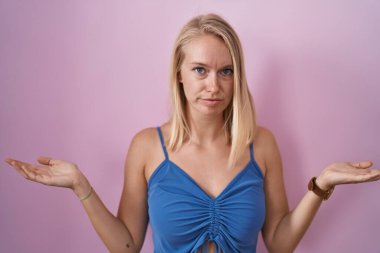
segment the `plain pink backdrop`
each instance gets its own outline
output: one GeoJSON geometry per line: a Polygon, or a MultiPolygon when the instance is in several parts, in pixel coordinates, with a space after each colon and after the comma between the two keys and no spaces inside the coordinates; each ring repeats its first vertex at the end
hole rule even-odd
{"type": "MultiPolygon", "coordinates": [[[[380,104],[379,100],[380,88],[380,2],[375,0],[351,1],[284,1],[214,0],[181,1],[177,0],[139,1],[60,1],[34,0],[22,1],[0,0],[0,158],[12,157],[32,162],[40,155],[75,161],[86,175],[111,212],[116,213],[123,182],[123,165],[126,152],[132,136],[142,128],[156,126],[167,120],[169,113],[168,80],[170,55],[174,40],[181,27],[194,15],[215,12],[226,18],[240,35],[245,52],[247,75],[258,113],[258,123],[272,130],[277,138],[282,153],[286,185],[290,206],[294,207],[305,193],[308,180],[334,161],[360,161],[370,159],[380,168],[380,104]]],[[[0,167],[0,252],[9,253],[37,252],[42,253],[92,252],[97,253],[106,252],[75,195],[69,189],[51,188],[26,181],[4,163],[0,167]]],[[[380,182],[362,185],[338,186],[330,200],[324,202],[312,225],[295,253],[341,252],[350,253],[380,253],[380,202],[379,198],[380,182]]],[[[142,252],[153,252],[150,230],[142,252]]],[[[260,239],[258,253],[266,252],[260,239]]]]}

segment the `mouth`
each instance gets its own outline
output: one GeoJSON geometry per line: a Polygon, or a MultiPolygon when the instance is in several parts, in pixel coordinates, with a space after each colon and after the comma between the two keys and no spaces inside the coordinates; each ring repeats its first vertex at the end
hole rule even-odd
{"type": "Polygon", "coordinates": [[[222,99],[218,98],[203,98],[202,97],[201,102],[207,106],[213,106],[217,105],[222,102],[222,99]]]}
{"type": "Polygon", "coordinates": [[[201,100],[213,102],[214,101],[222,101],[222,99],[218,98],[204,98],[201,100]]]}

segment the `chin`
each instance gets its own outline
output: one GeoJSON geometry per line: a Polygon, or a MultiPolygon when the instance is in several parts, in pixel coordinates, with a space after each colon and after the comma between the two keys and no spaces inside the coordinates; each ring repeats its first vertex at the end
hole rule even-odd
{"type": "Polygon", "coordinates": [[[219,107],[204,107],[203,105],[203,107],[199,109],[199,112],[204,115],[207,116],[214,116],[223,115],[223,113],[225,109],[223,106],[223,108],[219,107]]]}
{"type": "Polygon", "coordinates": [[[188,109],[190,109],[190,113],[193,114],[197,114],[209,117],[210,116],[214,117],[218,116],[222,116],[224,111],[228,106],[229,105],[224,105],[224,103],[218,105],[212,106],[207,105],[200,103],[195,103],[197,104],[189,105],[188,109]]]}

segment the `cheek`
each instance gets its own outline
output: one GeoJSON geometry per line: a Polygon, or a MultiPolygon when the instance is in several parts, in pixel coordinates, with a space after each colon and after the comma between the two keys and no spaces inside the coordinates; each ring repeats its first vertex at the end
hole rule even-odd
{"type": "Polygon", "coordinates": [[[226,104],[230,105],[232,102],[233,98],[233,94],[231,93],[228,98],[228,103],[226,104]]]}
{"type": "Polygon", "coordinates": [[[225,96],[229,98],[232,98],[234,91],[234,86],[233,81],[227,81],[223,84],[225,96]]]}
{"type": "Polygon", "coordinates": [[[184,92],[186,96],[199,93],[202,89],[202,83],[201,81],[194,78],[188,77],[186,77],[182,79],[182,83],[184,92]]]}
{"type": "Polygon", "coordinates": [[[182,85],[183,89],[182,88],[185,97],[187,101],[188,100],[194,100],[191,98],[193,98],[196,92],[194,85],[192,83],[186,82],[185,79],[182,85]]]}

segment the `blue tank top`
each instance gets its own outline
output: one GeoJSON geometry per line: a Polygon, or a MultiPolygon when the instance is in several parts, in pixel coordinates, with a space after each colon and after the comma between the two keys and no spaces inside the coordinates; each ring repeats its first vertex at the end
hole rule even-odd
{"type": "Polygon", "coordinates": [[[254,159],[253,147],[250,143],[250,161],[232,180],[220,194],[214,198],[209,195],[183,170],[169,159],[160,128],[157,129],[165,156],[165,160],[158,166],[151,176],[148,183],[148,206],[149,220],[153,233],[154,253],[188,253],[207,252],[208,243],[213,243],[217,252],[229,253],[234,252],[251,253],[256,252],[256,247],[258,235],[263,225],[265,217],[265,203],[263,175],[254,159]]]}

